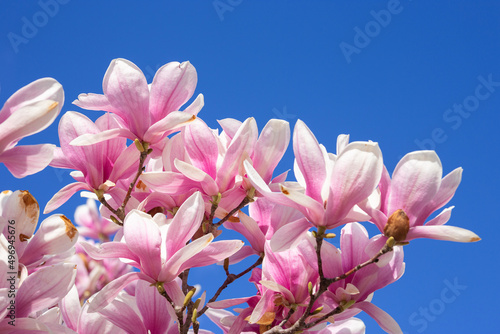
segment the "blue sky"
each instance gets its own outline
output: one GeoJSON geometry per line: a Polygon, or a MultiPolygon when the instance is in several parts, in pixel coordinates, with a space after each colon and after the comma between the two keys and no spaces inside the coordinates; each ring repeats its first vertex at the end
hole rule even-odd
{"type": "MultiPolygon", "coordinates": [[[[500,271],[496,268],[498,252],[493,237],[498,234],[497,195],[500,184],[498,174],[499,150],[496,144],[500,117],[500,3],[495,1],[427,1],[423,0],[379,1],[261,1],[239,0],[193,1],[97,1],[41,0],[32,2],[4,1],[0,4],[0,97],[1,104],[19,88],[38,78],[51,76],[63,84],[66,96],[63,112],[70,110],[82,111],[71,103],[79,93],[102,93],[102,79],[111,60],[119,57],[131,60],[142,69],[150,82],[158,67],[168,62],[189,60],[197,68],[199,79],[197,92],[205,95],[205,106],[199,116],[214,128],[217,119],[230,117],[242,120],[253,115],[261,128],[271,118],[283,118],[293,124],[301,118],[329,150],[334,152],[337,134],[349,133],[352,140],[371,140],[379,142],[390,173],[404,153],[420,149],[436,149],[446,174],[460,165],[464,169],[463,180],[451,203],[455,208],[449,224],[474,230],[483,240],[472,245],[418,239],[405,248],[406,273],[399,282],[375,294],[374,303],[390,313],[407,333],[452,333],[491,332],[498,308],[493,304],[500,296],[495,287],[500,271]]],[[[0,168],[0,189],[29,189],[43,207],[54,193],[71,181],[68,172],[48,168],[39,174],[18,180],[13,178],[2,164],[0,168]]],[[[58,143],[57,129],[58,120],[44,132],[25,139],[21,143],[58,143]]],[[[85,201],[76,196],[57,211],[73,218],[74,207],[85,201]]],[[[291,169],[294,157],[290,147],[278,171],[291,169]]],[[[381,329],[366,316],[367,333],[382,333],[381,329]]],[[[253,292],[251,286],[246,290],[233,290],[245,297],[253,292]]],[[[83,111],[95,120],[100,112],[83,111]]]]}

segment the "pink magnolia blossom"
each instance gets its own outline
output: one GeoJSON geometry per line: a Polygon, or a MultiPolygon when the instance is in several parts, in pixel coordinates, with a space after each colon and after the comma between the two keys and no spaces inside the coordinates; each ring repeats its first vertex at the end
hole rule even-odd
{"type": "Polygon", "coordinates": [[[61,147],[56,149],[54,158],[50,165],[57,168],[65,168],[77,170],[71,174],[77,182],[67,185],[54,195],[45,208],[44,213],[51,212],[67,201],[73,194],[80,190],[99,191],[109,192],[110,188],[114,187],[119,180],[130,177],[136,170],[139,158],[139,153],[134,145],[127,147],[125,138],[117,138],[88,146],[74,146],[69,143],[80,135],[91,133],[96,134],[109,129],[116,129],[118,125],[116,119],[110,114],[106,114],[97,119],[95,123],[82,114],[75,112],[67,112],[61,119],[59,126],[59,134],[61,147]]]}
{"type": "Polygon", "coordinates": [[[87,199],[86,204],[78,206],[75,211],[75,221],[81,237],[83,237],[103,241],[109,241],[112,235],[116,233],[120,228],[119,226],[111,221],[100,216],[95,200],[91,199],[87,199]]]}
{"type": "Polygon", "coordinates": [[[88,145],[119,136],[126,137],[132,140],[138,139],[153,145],[157,144],[176,129],[194,120],[203,106],[203,95],[198,95],[194,102],[182,112],[178,111],[193,95],[197,82],[197,74],[195,68],[188,62],[171,62],[158,69],[151,85],[149,87],[143,73],[136,65],[126,59],[113,59],[103,79],[103,89],[104,95],[96,94],[81,94],[73,103],[84,109],[108,111],[118,116],[120,120],[120,127],[104,131],[98,134],[87,134],[74,141],[74,145],[88,145]]]}
{"type": "Polygon", "coordinates": [[[391,178],[385,169],[377,191],[367,200],[362,204],[362,209],[371,216],[371,220],[379,229],[383,233],[390,216],[397,210],[403,210],[409,220],[408,232],[402,241],[408,241],[418,238],[427,238],[463,242],[472,242],[481,240],[476,234],[468,230],[453,226],[445,226],[451,216],[452,207],[447,208],[434,218],[426,222],[430,215],[448,203],[453,196],[461,180],[462,168],[456,168],[442,179],[442,167],[440,159],[434,151],[414,151],[403,157],[396,167],[391,178]]]}
{"type": "Polygon", "coordinates": [[[158,214],[153,218],[148,214],[133,209],[124,219],[123,242],[113,242],[103,243],[99,248],[87,243],[81,244],[91,257],[98,260],[108,258],[122,258],[141,271],[123,275],[107,285],[98,293],[91,306],[90,311],[96,311],[102,308],[115,298],[120,291],[130,283],[139,279],[154,284],[161,283],[167,291],[169,288],[174,295],[183,294],[174,282],[175,278],[185,269],[213,264],[230,256],[240,249],[244,245],[240,240],[212,242],[214,237],[211,233],[186,244],[200,227],[204,213],[204,205],[201,195],[198,191],[187,199],[177,212],[171,221],[166,221],[164,215],[158,214]]]}
{"type": "MultiPolygon", "coordinates": [[[[302,121],[298,120],[294,130],[293,143],[296,162],[295,174],[299,184],[284,183],[279,185],[279,190],[274,187],[269,187],[256,171],[249,163],[245,162],[245,168],[249,179],[260,195],[265,197],[272,201],[293,207],[301,211],[313,226],[329,229],[337,227],[349,222],[365,220],[366,215],[359,211],[357,204],[367,198],[376,187],[380,179],[383,168],[382,155],[377,143],[371,142],[356,142],[348,143],[348,136],[339,136],[337,144],[337,155],[327,153],[326,149],[318,143],[313,134],[302,121]]],[[[294,226],[289,225],[286,232],[292,241],[311,227],[306,221],[294,226]]]]}
{"type": "MultiPolygon", "coordinates": [[[[339,314],[332,316],[335,321],[348,319],[363,311],[370,315],[387,333],[402,333],[398,324],[385,312],[371,303],[372,294],[376,291],[399,279],[403,274],[404,270],[403,253],[402,247],[396,246],[394,250],[380,257],[378,263],[369,265],[357,271],[351,275],[330,285],[327,292],[321,296],[320,300],[325,307],[320,315],[325,314],[339,306],[346,305],[346,309],[339,314]]],[[[369,239],[366,229],[360,223],[349,223],[341,230],[340,251],[329,242],[324,242],[321,251],[324,275],[328,278],[334,278],[343,274],[370,259],[383,247],[386,239],[379,236],[369,239]]]]}
{"type": "Polygon", "coordinates": [[[0,160],[16,178],[21,178],[38,172],[45,168],[52,161],[54,145],[48,144],[17,146],[18,142],[25,137],[42,131],[52,123],[58,115],[64,102],[64,93],[61,85],[55,80],[51,78],[44,78],[35,81],[15,92],[5,103],[0,112],[0,160]]]}

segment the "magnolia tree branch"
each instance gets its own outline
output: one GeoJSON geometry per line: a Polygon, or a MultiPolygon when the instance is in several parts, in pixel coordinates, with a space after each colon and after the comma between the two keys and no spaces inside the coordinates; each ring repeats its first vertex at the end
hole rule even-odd
{"type": "MultiPolygon", "coordinates": [[[[263,256],[261,256],[256,262],[246,269],[238,274],[228,274],[228,271],[226,271],[227,275],[227,277],[223,284],[221,285],[214,295],[207,303],[208,304],[217,300],[217,299],[224,289],[226,289],[232,282],[248,273],[261,264],[262,264],[263,260],[263,256]]],[[[198,315],[201,315],[205,313],[209,307],[206,304],[199,313],[198,311],[198,315]]]]}

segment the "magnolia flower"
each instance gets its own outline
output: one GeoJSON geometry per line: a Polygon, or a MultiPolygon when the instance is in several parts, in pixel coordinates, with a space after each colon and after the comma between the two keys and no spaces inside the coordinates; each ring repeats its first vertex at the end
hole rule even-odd
{"type": "Polygon", "coordinates": [[[48,144],[16,146],[22,138],[42,131],[52,123],[58,115],[64,102],[64,93],[62,87],[54,78],[44,78],[35,81],[15,92],[5,103],[0,112],[0,160],[16,178],[21,178],[38,172],[45,168],[52,161],[54,145],[48,144]]]}
{"type": "Polygon", "coordinates": [[[450,218],[453,207],[446,208],[438,215],[425,223],[430,215],[448,203],[453,196],[461,180],[462,168],[456,168],[442,179],[442,165],[440,159],[434,151],[414,151],[403,157],[396,167],[391,178],[385,169],[377,191],[360,205],[365,212],[370,215],[372,222],[387,236],[394,236],[396,241],[403,242],[418,238],[426,238],[462,242],[472,242],[481,240],[476,234],[468,230],[452,226],[444,226],[450,218]]]}
{"type": "Polygon", "coordinates": [[[188,62],[170,62],[160,68],[156,73],[151,85],[149,87],[143,73],[136,65],[126,59],[114,59],[108,67],[103,80],[103,89],[104,95],[90,93],[80,95],[73,103],[84,109],[107,111],[119,116],[121,127],[107,130],[97,134],[86,134],[73,141],[73,145],[88,145],[120,136],[133,140],[138,139],[153,146],[157,144],[176,129],[194,120],[203,106],[203,95],[198,95],[194,102],[182,112],[178,111],[193,95],[197,82],[197,74],[195,68],[188,62]]]}
{"type": "MultiPolygon", "coordinates": [[[[376,264],[372,264],[361,269],[349,276],[330,285],[327,292],[320,297],[320,302],[325,306],[323,310],[318,316],[325,314],[339,306],[345,307],[342,312],[333,316],[330,321],[346,320],[363,311],[370,315],[387,333],[402,333],[399,326],[390,315],[370,302],[374,292],[396,281],[403,275],[405,266],[403,259],[403,252],[402,247],[395,247],[393,251],[382,256],[376,264]]],[[[321,253],[325,278],[334,278],[342,275],[350,270],[372,258],[385,244],[386,239],[378,236],[369,239],[366,229],[360,223],[349,223],[341,230],[340,251],[329,242],[323,242],[321,253]]]]}
{"type": "Polygon", "coordinates": [[[83,134],[96,134],[109,129],[116,129],[118,125],[116,119],[109,114],[103,115],[94,123],[84,115],[76,112],[67,112],[61,119],[59,125],[59,135],[61,147],[56,149],[54,158],[50,165],[57,168],[74,169],[78,171],[71,174],[76,181],[64,187],[52,197],[45,207],[44,214],[53,211],[64,203],[79,190],[99,191],[108,192],[110,188],[114,187],[119,180],[130,177],[136,170],[139,157],[139,153],[134,145],[127,147],[125,138],[117,138],[89,146],[74,146],[69,144],[73,139],[83,134]]]}
{"type": "MultiPolygon", "coordinates": [[[[358,211],[357,204],[367,198],[373,191],[379,182],[383,168],[382,154],[377,143],[371,142],[356,142],[348,143],[348,136],[340,135],[337,142],[337,155],[327,153],[325,148],[319,144],[313,134],[302,121],[298,120],[294,130],[293,144],[296,161],[295,175],[300,186],[294,185],[280,184],[278,191],[266,184],[251,164],[245,162],[245,168],[249,179],[260,195],[265,197],[272,201],[296,208],[306,216],[310,223],[304,222],[286,225],[283,234],[288,236],[288,243],[296,239],[313,225],[327,229],[331,229],[353,221],[363,221],[366,215],[358,211]]],[[[280,247],[287,246],[280,242],[280,247]]]]}
{"type": "Polygon", "coordinates": [[[125,217],[123,233],[123,242],[112,242],[104,243],[98,247],[82,242],[82,246],[91,257],[98,260],[108,258],[122,258],[141,271],[126,274],[109,283],[95,297],[90,307],[90,311],[96,311],[102,308],[115,298],[122,289],[132,282],[138,280],[144,280],[150,283],[163,285],[165,289],[171,292],[172,299],[182,293],[174,281],[179,274],[188,268],[211,265],[230,256],[240,249],[243,245],[241,240],[212,242],[214,237],[211,233],[186,244],[200,227],[204,214],[204,204],[199,191],[187,199],[170,222],[166,222],[164,215],[158,214],[153,218],[148,214],[134,209],[125,217]]]}

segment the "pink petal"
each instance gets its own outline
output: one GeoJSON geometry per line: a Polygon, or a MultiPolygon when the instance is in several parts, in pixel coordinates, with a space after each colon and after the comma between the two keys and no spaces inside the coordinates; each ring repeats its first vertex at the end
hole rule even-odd
{"type": "Polygon", "coordinates": [[[345,273],[342,264],[342,259],[341,252],[335,246],[328,242],[324,240],[321,250],[321,255],[323,267],[324,274],[326,278],[332,278],[337,277],[345,273]]]}
{"type": "Polygon", "coordinates": [[[23,255],[20,260],[23,264],[27,265],[39,260],[46,255],[55,255],[66,252],[75,245],[79,235],[78,231],[71,221],[63,215],[57,214],[47,218],[41,223],[39,228],[28,244],[23,255]]]}
{"type": "Polygon", "coordinates": [[[136,136],[131,132],[127,129],[119,128],[115,128],[113,129],[107,130],[97,133],[87,133],[79,136],[72,140],[68,145],[77,146],[87,146],[92,145],[120,137],[124,137],[135,141],[136,136]]]}
{"type": "Polygon", "coordinates": [[[204,248],[194,256],[191,257],[184,262],[178,272],[180,272],[186,269],[195,267],[208,266],[223,260],[229,257],[238,251],[244,245],[243,241],[239,240],[226,240],[222,241],[216,242],[210,244],[204,248]]]}
{"type": "Polygon", "coordinates": [[[254,118],[248,118],[238,130],[231,142],[227,150],[221,165],[217,172],[217,178],[216,180],[221,193],[231,188],[234,184],[234,178],[240,171],[240,169],[244,160],[251,156],[253,152],[254,146],[257,139],[258,133],[256,122],[254,118]]]}
{"type": "Polygon", "coordinates": [[[2,123],[0,123],[0,152],[12,147],[14,145],[21,139],[32,134],[40,132],[49,126],[55,119],[59,113],[61,107],[58,102],[51,100],[43,100],[25,106],[17,110],[13,113],[2,123]]]}
{"type": "Polygon", "coordinates": [[[0,162],[3,162],[7,168],[16,178],[20,178],[37,173],[47,167],[51,161],[53,156],[53,151],[56,145],[46,144],[38,144],[40,145],[18,146],[14,147],[1,153],[0,154],[0,162]]]}
{"type": "Polygon", "coordinates": [[[326,226],[332,228],[337,226],[349,213],[355,205],[368,197],[379,183],[383,168],[382,154],[377,143],[371,142],[354,142],[347,145],[337,159],[334,165],[331,178],[330,193],[327,203],[325,216],[326,226]]]}
{"type": "Polygon", "coordinates": [[[217,167],[216,166],[218,155],[218,148],[216,139],[211,129],[202,121],[198,119],[190,124],[184,131],[184,138],[185,148],[193,165],[194,166],[202,170],[214,179],[216,178],[217,167]]]}
{"type": "Polygon", "coordinates": [[[341,238],[340,242],[342,253],[342,265],[344,269],[344,273],[366,260],[365,249],[368,244],[369,240],[368,234],[365,228],[361,224],[357,223],[351,223],[344,226],[341,231],[341,238]]]}
{"type": "Polygon", "coordinates": [[[74,104],[78,106],[83,109],[90,110],[106,111],[115,113],[116,114],[120,114],[120,111],[115,109],[111,104],[108,99],[105,95],[99,94],[90,93],[88,94],[79,94],[77,99],[72,102],[74,104]]]}
{"type": "Polygon", "coordinates": [[[64,103],[64,92],[61,84],[52,78],[42,78],[37,80],[36,80],[16,91],[5,103],[0,112],[0,123],[2,123],[15,112],[19,109],[25,106],[39,101],[50,100],[58,102],[58,109],[60,110],[64,103]]]}
{"type": "Polygon", "coordinates": [[[236,223],[227,222],[223,225],[228,228],[236,231],[243,235],[250,243],[255,250],[259,253],[264,252],[265,237],[255,220],[250,217],[241,211],[240,211],[238,215],[240,222],[236,223]]]}
{"type": "Polygon", "coordinates": [[[193,188],[197,187],[198,183],[189,179],[183,175],[179,173],[173,172],[147,172],[142,174],[140,179],[149,187],[154,190],[161,193],[174,195],[186,193],[193,188]]]}
{"type": "Polygon", "coordinates": [[[198,182],[206,195],[213,196],[219,194],[219,188],[213,178],[209,175],[203,171],[183,161],[176,159],[174,163],[176,168],[181,173],[186,177],[193,181],[198,182]]]}
{"type": "Polygon", "coordinates": [[[250,299],[254,297],[255,296],[250,296],[252,297],[246,297],[236,298],[218,301],[213,302],[206,304],[212,309],[223,309],[231,307],[245,303],[250,299]]]}
{"type": "Polygon", "coordinates": [[[33,313],[52,306],[59,302],[70,290],[74,284],[76,273],[76,265],[69,263],[62,263],[51,266],[42,268],[28,276],[23,282],[17,292],[16,301],[16,316],[20,318],[25,317],[33,313]]]}
{"type": "Polygon", "coordinates": [[[130,177],[134,172],[136,172],[140,156],[140,153],[134,145],[130,145],[118,156],[113,165],[113,168],[109,177],[109,179],[115,183],[119,180],[130,177]]]}
{"type": "Polygon", "coordinates": [[[196,192],[187,199],[180,207],[168,227],[168,234],[167,232],[165,243],[167,258],[173,256],[177,251],[186,246],[186,244],[201,225],[205,212],[204,202],[200,192],[196,192]]]}
{"type": "Polygon", "coordinates": [[[142,321],[142,320],[132,307],[123,302],[118,300],[114,300],[108,305],[103,309],[100,310],[99,313],[116,326],[124,330],[128,333],[146,334],[148,333],[142,321]]]}
{"type": "Polygon", "coordinates": [[[154,119],[157,120],[162,118],[172,111],[177,110],[189,100],[193,94],[197,84],[197,74],[195,68],[188,61],[181,64],[178,62],[170,62],[161,67],[156,73],[151,86],[150,101],[150,109],[154,119]]]}
{"type": "Polygon", "coordinates": [[[462,172],[462,168],[457,168],[445,176],[442,180],[438,191],[432,200],[428,203],[425,206],[421,213],[419,214],[418,219],[415,225],[422,225],[427,218],[435,211],[447,204],[451,199],[454,195],[456,190],[461,182],[462,172]]]}
{"type": "Polygon", "coordinates": [[[142,316],[143,322],[147,330],[148,330],[152,333],[165,333],[170,326],[170,324],[173,324],[173,319],[170,319],[170,316],[165,298],[159,294],[156,288],[145,281],[138,281],[136,288],[136,300],[137,306],[142,316]]]}
{"type": "Polygon", "coordinates": [[[86,190],[93,191],[88,185],[82,182],[76,182],[65,186],[54,195],[49,201],[45,207],[44,214],[47,214],[58,208],[68,200],[75,193],[80,190],[86,190]]]}
{"type": "Polygon", "coordinates": [[[153,278],[157,278],[160,272],[162,264],[161,253],[161,248],[162,240],[159,228],[158,226],[149,214],[136,210],[132,210],[126,217],[124,223],[124,237],[128,248],[140,258],[140,263],[144,273],[153,278]]]}
{"type": "Polygon", "coordinates": [[[85,241],[80,241],[80,245],[88,255],[92,258],[96,260],[101,260],[109,258],[122,258],[127,259],[133,261],[132,265],[139,267],[140,260],[138,256],[132,252],[130,250],[125,243],[121,242],[107,242],[96,246],[85,241]]]}
{"type": "Polygon", "coordinates": [[[188,113],[177,111],[173,111],[149,127],[144,136],[144,141],[151,143],[156,143],[162,139],[164,135],[169,133],[173,130],[180,128],[192,122],[196,119],[196,116],[188,113]]]}
{"type": "Polygon", "coordinates": [[[296,161],[305,181],[306,189],[306,194],[320,203],[324,202],[321,196],[321,193],[327,174],[325,163],[325,158],[317,140],[313,134],[303,121],[298,120],[295,126],[293,137],[293,147],[296,161]]]}
{"type": "Polygon", "coordinates": [[[61,301],[59,305],[61,312],[65,325],[71,329],[76,331],[78,327],[78,320],[81,309],[78,292],[75,284],[73,286],[65,297],[61,301]]]}
{"type": "Polygon", "coordinates": [[[285,121],[276,119],[271,119],[263,129],[255,145],[253,163],[255,169],[263,178],[266,182],[270,181],[274,170],[283,156],[288,146],[290,139],[290,132],[289,123],[285,121]]]}
{"type": "Polygon", "coordinates": [[[434,151],[416,151],[410,153],[403,157],[396,167],[393,174],[391,186],[391,191],[388,208],[388,214],[400,209],[404,210],[410,219],[410,225],[413,226],[422,209],[434,198],[440,186],[442,174],[442,166],[438,156],[434,151]]]}
{"type": "Polygon", "coordinates": [[[390,334],[403,334],[403,333],[400,327],[396,322],[390,315],[373,304],[369,302],[359,302],[355,304],[355,307],[361,309],[376,321],[383,330],[390,334]]]}
{"type": "Polygon", "coordinates": [[[235,135],[239,128],[240,128],[242,124],[243,123],[235,119],[227,118],[226,119],[218,120],[219,125],[221,126],[224,132],[229,138],[231,140],[235,135]]]}
{"type": "Polygon", "coordinates": [[[210,244],[214,237],[211,233],[201,237],[190,243],[181,249],[171,256],[168,260],[162,267],[161,273],[158,278],[158,281],[163,282],[169,282],[175,279],[181,271],[181,266],[183,266],[186,261],[195,256],[210,244]]]}
{"type": "Polygon", "coordinates": [[[149,109],[149,88],[145,77],[141,70],[136,65],[129,61],[124,59],[114,59],[109,66],[103,80],[103,89],[104,93],[115,110],[119,111],[118,115],[128,124],[129,130],[141,138],[151,124],[149,109]]]}
{"type": "Polygon", "coordinates": [[[443,210],[440,214],[431,220],[426,223],[425,226],[439,225],[443,225],[447,223],[451,217],[451,212],[454,207],[453,206],[443,210]]]}
{"type": "Polygon", "coordinates": [[[99,311],[107,306],[110,302],[114,300],[121,290],[129,284],[134,281],[141,279],[149,281],[151,283],[155,283],[150,278],[145,275],[141,273],[135,272],[130,272],[110,282],[102,289],[95,295],[90,304],[88,311],[90,313],[99,311]]]}
{"type": "Polygon", "coordinates": [[[443,240],[459,242],[475,242],[481,240],[481,238],[471,231],[459,227],[451,226],[442,226],[437,225],[433,226],[416,226],[411,228],[407,236],[406,240],[410,240],[418,238],[427,238],[439,240],[443,240]]]}
{"type": "Polygon", "coordinates": [[[305,218],[303,218],[289,223],[283,226],[275,232],[270,242],[271,247],[273,252],[279,252],[284,251],[292,247],[298,243],[312,226],[305,218]]]}
{"type": "Polygon", "coordinates": [[[203,94],[199,94],[193,102],[187,107],[182,111],[185,113],[187,113],[196,116],[203,107],[204,105],[204,98],[203,94]]]}

